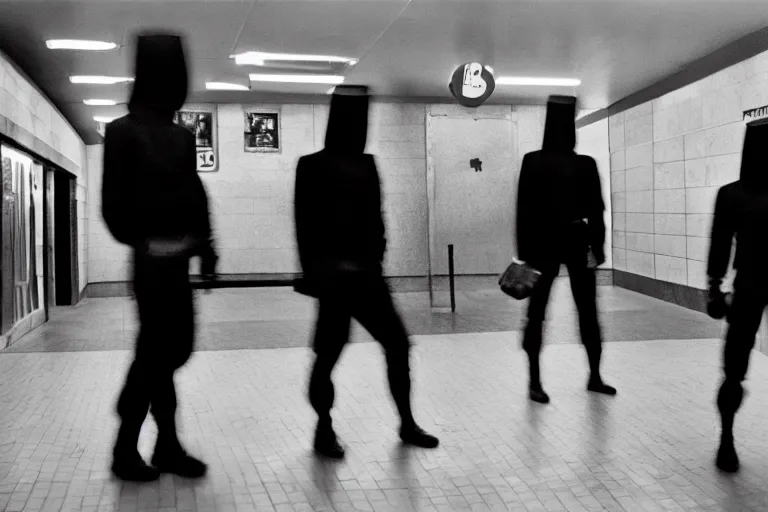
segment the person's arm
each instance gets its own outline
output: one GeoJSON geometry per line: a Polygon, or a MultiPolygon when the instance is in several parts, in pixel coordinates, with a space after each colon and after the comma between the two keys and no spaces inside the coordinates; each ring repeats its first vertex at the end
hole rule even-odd
{"type": "Polygon", "coordinates": [[[588,164],[589,188],[589,202],[587,214],[590,246],[599,266],[605,262],[605,242],[606,230],[604,218],[605,205],[602,194],[601,181],[595,160],[590,157],[586,157],[588,164]]]}
{"type": "Polygon", "coordinates": [[[376,178],[375,185],[376,186],[375,197],[378,202],[379,219],[377,225],[376,224],[377,238],[379,235],[381,240],[380,245],[380,256],[379,261],[383,263],[387,247],[386,228],[384,220],[384,214],[381,187],[381,182],[375,162],[375,158],[371,155],[371,165],[376,178]]]}
{"type": "Polygon", "coordinates": [[[722,281],[726,273],[730,259],[734,236],[736,231],[732,209],[733,205],[726,186],[720,188],[716,199],[714,217],[711,232],[710,246],[707,269],[709,291],[708,295],[707,312],[712,318],[721,319],[726,315],[727,305],[721,287],[722,281]]]}
{"type": "Polygon", "coordinates": [[[534,185],[533,181],[535,177],[533,175],[536,171],[532,166],[530,157],[526,154],[523,159],[520,172],[518,183],[517,210],[516,215],[516,235],[518,254],[518,258],[523,261],[528,261],[533,255],[535,240],[535,231],[536,227],[534,223],[536,216],[534,209],[534,185]]]}
{"type": "Polygon", "coordinates": [[[316,194],[320,193],[316,187],[316,170],[308,166],[306,159],[302,156],[298,163],[296,172],[294,202],[294,210],[295,230],[300,263],[305,276],[313,274],[318,266],[318,246],[320,230],[317,221],[319,213],[316,203],[316,194]]]}
{"type": "Polygon", "coordinates": [[[103,178],[101,194],[102,208],[102,215],[109,231],[118,242],[138,249],[143,243],[136,228],[137,220],[137,203],[135,178],[132,174],[132,159],[133,149],[129,138],[130,134],[121,129],[121,125],[109,124],[106,129],[104,140],[103,167],[103,178]]]}

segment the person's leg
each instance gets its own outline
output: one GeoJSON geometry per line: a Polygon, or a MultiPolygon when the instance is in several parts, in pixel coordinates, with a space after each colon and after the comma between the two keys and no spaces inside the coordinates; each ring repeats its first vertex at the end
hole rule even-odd
{"type": "Polygon", "coordinates": [[[545,318],[548,301],[553,283],[559,272],[559,264],[550,264],[539,269],[542,273],[530,296],[527,313],[527,320],[523,335],[523,348],[528,355],[529,365],[529,396],[531,400],[541,403],[549,403],[549,396],[544,392],[540,375],[540,357],[543,339],[543,325],[545,318]]]}
{"type": "Polygon", "coordinates": [[[354,303],[353,315],[360,323],[383,347],[386,355],[388,380],[391,393],[401,420],[400,437],[407,444],[428,448],[438,447],[439,442],[437,438],[428,434],[418,426],[413,416],[411,404],[410,349],[409,337],[405,326],[393,303],[390,291],[382,276],[361,279],[360,296],[354,303]]]}
{"type": "Polygon", "coordinates": [[[723,368],[724,378],[717,396],[717,405],[721,418],[722,432],[716,463],[722,471],[735,472],[739,467],[739,461],[734,447],[733,428],[735,416],[742,402],[744,393],[742,383],[746,376],[750,357],[765,306],[765,300],[757,294],[737,290],[727,318],[729,324],[725,339],[723,355],[723,368]]]}
{"type": "Polygon", "coordinates": [[[338,442],[332,424],[331,411],[335,397],[335,392],[332,380],[332,372],[348,340],[351,320],[350,315],[343,303],[336,297],[332,295],[325,295],[318,302],[318,312],[313,343],[316,356],[309,380],[309,400],[318,417],[314,446],[315,451],[323,455],[333,458],[342,458],[345,452],[338,442]]]}
{"type": "Polygon", "coordinates": [[[159,475],[157,471],[146,464],[139,453],[137,446],[142,425],[150,405],[149,390],[151,370],[142,360],[134,360],[128,372],[125,383],[117,403],[117,412],[120,418],[120,425],[113,451],[113,458],[112,471],[120,479],[132,481],[151,481],[157,479],[159,475]]]}
{"type": "Polygon", "coordinates": [[[586,351],[590,370],[588,385],[590,391],[611,395],[616,395],[616,389],[602,382],[600,367],[602,351],[602,335],[598,316],[596,290],[596,274],[595,270],[587,268],[580,262],[568,263],[568,269],[572,292],[578,313],[578,317],[581,339],[586,351]]]}

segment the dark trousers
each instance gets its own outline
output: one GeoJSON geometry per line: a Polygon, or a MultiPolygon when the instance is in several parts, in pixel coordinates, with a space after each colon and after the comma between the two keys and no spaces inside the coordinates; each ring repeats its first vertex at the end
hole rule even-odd
{"type": "Polygon", "coordinates": [[[742,384],[747,374],[751,352],[754,346],[757,332],[760,326],[765,308],[768,304],[768,295],[763,288],[758,289],[751,286],[741,286],[737,277],[732,303],[727,316],[728,325],[723,352],[723,367],[724,379],[718,394],[717,402],[723,421],[723,430],[726,435],[730,435],[732,431],[733,419],[743,400],[743,388],[742,384]]]}
{"type": "Polygon", "coordinates": [[[175,416],[177,401],[173,374],[190,358],[194,341],[194,316],[193,295],[189,279],[189,260],[136,257],[134,264],[134,291],[138,307],[140,328],[135,350],[135,355],[117,404],[117,411],[122,420],[116,450],[135,451],[141,426],[150,408],[158,427],[158,446],[165,445],[172,449],[177,442],[175,416]]]}
{"type": "MultiPolygon", "coordinates": [[[[586,350],[592,376],[596,378],[600,375],[600,362],[602,350],[602,339],[596,301],[596,274],[594,269],[587,268],[585,256],[580,256],[564,259],[568,270],[572,292],[578,313],[581,340],[586,350]]],[[[540,384],[539,359],[542,347],[543,325],[552,286],[560,271],[560,263],[556,261],[536,265],[542,275],[533,290],[529,302],[526,327],[524,331],[523,346],[529,357],[532,385],[540,384]]]]}
{"type": "Polygon", "coordinates": [[[408,426],[414,423],[410,401],[410,368],[409,361],[410,345],[407,331],[394,305],[389,288],[382,276],[350,273],[340,275],[320,293],[317,319],[314,337],[314,349],[316,357],[309,384],[309,399],[318,416],[320,426],[329,426],[331,421],[330,412],[334,402],[335,392],[331,374],[349,338],[351,319],[355,318],[382,346],[386,355],[388,378],[391,393],[404,426],[408,426]]]}

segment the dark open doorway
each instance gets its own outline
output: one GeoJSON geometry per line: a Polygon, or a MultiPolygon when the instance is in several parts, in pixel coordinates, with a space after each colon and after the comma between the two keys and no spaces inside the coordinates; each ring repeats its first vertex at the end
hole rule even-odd
{"type": "Polygon", "coordinates": [[[56,171],[52,173],[54,202],[53,207],[53,230],[54,269],[55,305],[60,306],[75,305],[79,300],[79,287],[77,241],[77,217],[76,186],[75,177],[65,172],[56,171]]]}

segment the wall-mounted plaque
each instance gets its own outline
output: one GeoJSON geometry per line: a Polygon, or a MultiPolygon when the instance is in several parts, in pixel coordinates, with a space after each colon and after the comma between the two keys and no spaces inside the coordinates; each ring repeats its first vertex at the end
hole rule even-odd
{"type": "Polygon", "coordinates": [[[454,72],[449,85],[449,89],[452,94],[461,105],[468,107],[477,107],[484,103],[491,95],[495,88],[495,80],[492,72],[489,67],[476,62],[470,62],[458,67],[454,72]]]}
{"type": "Polygon", "coordinates": [[[247,109],[245,112],[244,146],[245,152],[278,153],[282,152],[281,151],[280,111],[276,109],[247,109]]]}
{"type": "Polygon", "coordinates": [[[195,137],[197,156],[197,172],[214,172],[218,170],[217,145],[216,108],[186,108],[175,113],[174,118],[175,123],[188,129],[195,137]]]}

